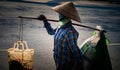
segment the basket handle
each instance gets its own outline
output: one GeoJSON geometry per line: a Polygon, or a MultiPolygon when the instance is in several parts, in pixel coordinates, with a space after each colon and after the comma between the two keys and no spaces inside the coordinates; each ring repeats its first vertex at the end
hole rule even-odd
{"type": "Polygon", "coordinates": [[[20,49],[21,46],[22,48],[22,50],[29,49],[28,46],[27,42],[25,41],[20,40],[20,41],[15,42],[13,47],[19,49],[20,49]]]}

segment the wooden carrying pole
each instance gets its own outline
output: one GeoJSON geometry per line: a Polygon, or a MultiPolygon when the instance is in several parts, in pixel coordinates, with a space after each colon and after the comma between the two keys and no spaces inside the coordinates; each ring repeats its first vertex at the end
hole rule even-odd
{"type": "MultiPolygon", "coordinates": [[[[79,24],[73,23],[71,24],[74,25],[87,28],[95,30],[101,31],[101,30],[87,26],[79,24]]],[[[18,16],[18,18],[23,18],[28,19],[32,19],[39,20],[36,18],[32,17],[28,17],[18,16]]],[[[48,21],[59,22],[59,20],[45,19],[48,21]]],[[[103,32],[106,32],[104,29],[103,32]]]]}
{"type": "MultiPolygon", "coordinates": [[[[18,18],[23,18],[28,19],[32,19],[39,20],[37,18],[33,17],[28,17],[18,16],[18,18]]],[[[47,19],[45,20],[56,22],[60,22],[58,20],[47,19]]]]}

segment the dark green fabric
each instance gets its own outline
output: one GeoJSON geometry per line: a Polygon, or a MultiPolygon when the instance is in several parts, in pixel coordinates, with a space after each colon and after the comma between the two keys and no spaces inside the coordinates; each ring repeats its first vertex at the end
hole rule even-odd
{"type": "Polygon", "coordinates": [[[108,50],[107,45],[105,40],[106,40],[105,34],[102,32],[101,31],[100,40],[98,42],[97,46],[95,47],[96,51],[94,55],[95,61],[95,69],[98,70],[112,70],[111,60],[110,59],[108,50]]]}

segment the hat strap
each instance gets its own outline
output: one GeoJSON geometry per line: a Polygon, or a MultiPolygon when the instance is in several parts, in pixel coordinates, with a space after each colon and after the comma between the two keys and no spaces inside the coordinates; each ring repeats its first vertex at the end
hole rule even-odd
{"type": "Polygon", "coordinates": [[[61,21],[66,17],[64,15],[63,17],[58,20],[61,21]]]}

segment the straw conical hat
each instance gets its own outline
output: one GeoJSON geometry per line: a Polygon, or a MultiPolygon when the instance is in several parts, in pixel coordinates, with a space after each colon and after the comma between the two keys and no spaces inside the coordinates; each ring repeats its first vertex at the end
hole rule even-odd
{"type": "Polygon", "coordinates": [[[67,17],[76,21],[81,22],[80,19],[80,18],[75,8],[73,3],[71,2],[65,2],[65,3],[51,8],[53,9],[53,10],[67,17]]]}

